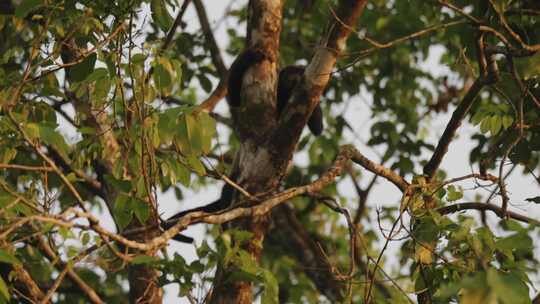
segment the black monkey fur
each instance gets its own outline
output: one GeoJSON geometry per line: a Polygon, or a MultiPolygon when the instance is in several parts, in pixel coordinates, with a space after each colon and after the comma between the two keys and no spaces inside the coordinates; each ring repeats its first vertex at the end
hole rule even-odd
{"type": "MultiPolygon", "coordinates": [[[[260,50],[256,48],[248,48],[239,55],[232,64],[229,71],[227,101],[232,108],[240,105],[241,95],[241,90],[244,74],[253,65],[259,63],[266,58],[265,54],[260,50]]],[[[281,70],[278,77],[277,96],[277,110],[279,116],[288,102],[294,88],[299,82],[305,71],[305,67],[297,66],[287,66],[281,70]]],[[[323,117],[320,105],[318,105],[313,111],[308,121],[308,126],[311,132],[316,136],[320,135],[323,130],[323,117]]]]}
{"type": "MultiPolygon", "coordinates": [[[[277,95],[277,109],[278,115],[280,115],[288,102],[293,90],[301,79],[305,71],[305,67],[297,66],[287,66],[280,71],[278,80],[277,95]]],[[[313,135],[318,136],[323,132],[323,116],[321,107],[318,104],[313,111],[308,121],[308,126],[313,135]]]]}
{"type": "MultiPolygon", "coordinates": [[[[227,100],[230,107],[236,107],[240,105],[241,97],[241,90],[244,74],[253,65],[259,63],[266,58],[264,53],[260,50],[255,48],[249,48],[238,56],[232,64],[229,70],[227,100]]],[[[277,95],[277,110],[278,116],[281,114],[290,98],[293,90],[299,82],[305,71],[305,67],[295,66],[287,66],[280,71],[278,80],[277,95]]],[[[201,211],[210,213],[219,211],[227,208],[230,206],[234,192],[234,188],[228,184],[224,184],[221,195],[219,199],[207,205],[180,212],[170,218],[162,223],[162,229],[170,229],[176,222],[175,220],[180,218],[189,213],[201,211]]],[[[308,121],[308,126],[311,132],[316,136],[320,135],[323,130],[323,117],[320,105],[318,105],[313,111],[308,121]]],[[[192,238],[179,234],[174,237],[176,241],[189,243],[194,242],[192,238]]]]}
{"type": "Polygon", "coordinates": [[[265,54],[260,50],[256,48],[248,48],[239,55],[230,66],[228,80],[228,89],[227,100],[230,107],[236,107],[240,105],[241,95],[241,90],[243,79],[244,74],[249,68],[255,64],[259,63],[266,58],[265,54]]]}

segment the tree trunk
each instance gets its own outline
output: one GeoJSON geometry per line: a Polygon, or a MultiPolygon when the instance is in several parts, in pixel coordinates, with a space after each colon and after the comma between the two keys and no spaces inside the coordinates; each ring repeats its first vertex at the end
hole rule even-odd
{"type": "MultiPolygon", "coordinates": [[[[265,60],[255,64],[243,75],[240,106],[231,108],[235,130],[241,143],[233,167],[231,175],[236,177],[236,183],[253,195],[270,193],[276,191],[291,159],[302,131],[313,110],[317,106],[322,92],[327,83],[338,54],[344,49],[346,40],[367,1],[341,1],[338,11],[340,22],[333,20],[328,41],[318,49],[301,82],[296,89],[283,113],[277,118],[276,105],[277,63],[281,26],[282,2],[270,0],[252,0],[249,4],[246,44],[248,48],[257,48],[265,52],[265,60]]],[[[212,303],[253,303],[251,282],[245,281],[230,282],[228,275],[234,272],[236,268],[220,265],[214,283],[212,303]]],[[[250,231],[254,236],[243,246],[257,263],[261,256],[268,219],[264,216],[244,219],[233,222],[232,227],[250,231]]],[[[241,199],[237,195],[233,205],[241,199]]]]}

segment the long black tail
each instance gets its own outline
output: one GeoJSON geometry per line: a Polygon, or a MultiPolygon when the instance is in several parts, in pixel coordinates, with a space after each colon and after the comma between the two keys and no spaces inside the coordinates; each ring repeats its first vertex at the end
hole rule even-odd
{"type": "MultiPolygon", "coordinates": [[[[202,211],[202,212],[213,213],[223,210],[229,207],[232,199],[232,196],[234,192],[234,188],[228,184],[225,184],[222,189],[221,195],[219,199],[209,204],[199,207],[179,212],[168,219],[162,222],[161,227],[164,229],[169,229],[177,223],[179,219],[186,215],[190,213],[202,211]]],[[[192,243],[194,239],[181,234],[177,234],[173,239],[180,242],[188,243],[192,243]]]]}
{"type": "MultiPolygon", "coordinates": [[[[279,116],[283,111],[291,96],[295,87],[301,80],[305,71],[305,67],[291,65],[282,69],[279,74],[277,92],[277,111],[279,116]]],[[[308,120],[308,126],[313,135],[317,136],[321,134],[324,128],[323,121],[323,114],[320,105],[317,105],[308,120]]]]}

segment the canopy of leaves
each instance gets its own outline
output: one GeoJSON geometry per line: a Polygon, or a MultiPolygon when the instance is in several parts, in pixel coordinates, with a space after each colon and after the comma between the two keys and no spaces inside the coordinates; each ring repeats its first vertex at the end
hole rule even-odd
{"type": "MultiPolygon", "coordinates": [[[[38,299],[58,303],[128,303],[128,268],[138,264],[160,271],[154,285],[180,284],[179,296],[202,302],[211,284],[216,265],[233,265],[237,270],[226,279],[252,282],[262,303],[306,303],[345,301],[357,303],[408,303],[415,299],[422,303],[531,303],[531,290],[537,290],[538,248],[538,222],[523,216],[507,204],[518,203],[506,189],[504,177],[515,168],[536,194],[539,188],[540,132],[540,6],[535,0],[445,1],[440,0],[370,1],[350,37],[321,100],[326,128],[319,138],[304,133],[297,147],[300,157],[283,180],[280,190],[310,183],[329,169],[342,144],[352,144],[410,182],[402,197],[388,196],[375,200],[367,194],[387,181],[352,163],[345,174],[320,193],[297,197],[275,209],[260,261],[254,260],[241,244],[252,236],[249,231],[224,230],[214,225],[207,233],[211,241],[197,241],[197,260],[189,261],[160,247],[160,253],[129,249],[130,245],[115,238],[121,236],[143,242],[162,234],[161,230],[141,240],[129,235],[144,225],[156,231],[163,204],[193,204],[185,190],[203,191],[205,185],[216,185],[232,166],[232,156],[239,146],[228,115],[209,113],[197,107],[223,76],[217,65],[208,33],[182,20],[184,5],[197,5],[179,0],[91,1],[22,0],[0,3],[0,304],[38,299]],[[458,123],[474,125],[467,148],[445,144],[449,154],[467,153],[471,162],[455,164],[475,172],[467,177],[449,176],[441,169],[431,176],[421,170],[439,149],[447,122],[477,80],[483,87],[458,123]],[[352,218],[349,224],[336,209],[335,204],[348,210],[352,218]],[[105,215],[113,219],[112,230],[95,219],[105,215]],[[399,243],[397,251],[384,256],[388,242],[399,243]],[[174,191],[176,202],[165,202],[163,193],[174,191]],[[471,212],[453,213],[471,208],[482,210],[481,215],[471,212]],[[433,66],[426,66],[427,58],[436,58],[433,66]],[[463,187],[462,180],[475,181],[463,187]]],[[[280,66],[309,63],[318,44],[324,37],[338,1],[302,0],[284,1],[280,51],[280,66]]],[[[234,57],[243,49],[247,4],[233,1],[214,26],[229,34],[227,39],[218,39],[221,47],[234,57]]],[[[538,194],[526,199],[531,206],[540,202],[538,194]]],[[[210,11],[214,1],[204,1],[210,11]]]]}

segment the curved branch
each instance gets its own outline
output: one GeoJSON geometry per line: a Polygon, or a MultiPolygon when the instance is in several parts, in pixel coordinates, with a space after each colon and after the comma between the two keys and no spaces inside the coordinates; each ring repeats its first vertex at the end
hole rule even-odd
{"type": "Polygon", "coordinates": [[[409,184],[405,179],[393,171],[381,165],[375,163],[370,160],[359,152],[358,150],[351,146],[350,148],[352,153],[353,153],[351,159],[355,163],[360,165],[366,169],[379,176],[383,177],[391,182],[404,193],[409,184]]]}
{"type": "Polygon", "coordinates": [[[518,221],[534,225],[540,225],[540,221],[511,211],[504,210],[503,208],[490,204],[481,203],[477,202],[467,202],[465,203],[460,203],[448,206],[443,207],[436,209],[440,214],[444,215],[448,214],[466,210],[470,210],[491,211],[501,218],[507,216],[518,221]]]}

